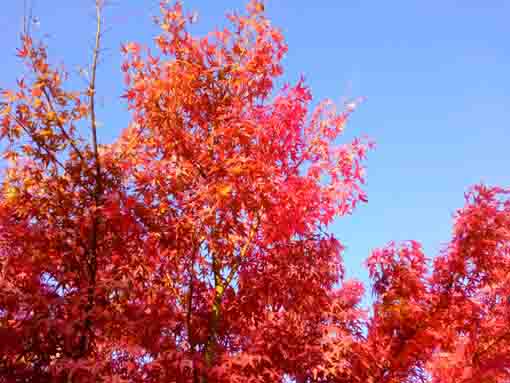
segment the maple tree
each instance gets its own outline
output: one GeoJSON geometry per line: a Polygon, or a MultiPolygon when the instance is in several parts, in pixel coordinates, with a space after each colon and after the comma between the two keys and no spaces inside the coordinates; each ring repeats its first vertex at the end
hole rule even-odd
{"type": "Polygon", "coordinates": [[[68,73],[49,64],[45,47],[24,32],[19,53],[30,74],[19,80],[17,90],[4,90],[0,121],[6,164],[0,203],[0,382],[302,382],[504,382],[510,380],[510,277],[510,203],[505,189],[476,186],[468,196],[466,206],[457,213],[452,242],[431,266],[418,243],[391,244],[372,253],[367,263],[375,294],[371,315],[359,304],[365,290],[360,282],[343,279],[342,244],[326,230],[334,218],[350,214],[359,202],[366,202],[362,163],[371,142],[357,139],[345,144],[337,144],[353,105],[339,111],[328,100],[311,109],[311,94],[303,79],[276,92],[273,80],[282,73],[281,60],[287,50],[281,34],[265,17],[262,2],[250,1],[245,15],[228,15],[232,27],[197,38],[188,31],[194,16],[185,14],[180,3],[161,3],[160,34],[155,40],[158,56],[132,42],[123,46],[126,98],[133,120],[113,144],[98,144],[96,112],[96,70],[101,40],[101,1],[97,1],[96,37],[89,85],[83,90],[67,90],[68,73]]]}

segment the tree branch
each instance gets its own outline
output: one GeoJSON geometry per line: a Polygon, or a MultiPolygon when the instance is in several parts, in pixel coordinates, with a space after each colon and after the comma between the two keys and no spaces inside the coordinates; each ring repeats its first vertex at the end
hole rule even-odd
{"type": "MultiPolygon", "coordinates": [[[[69,142],[71,146],[82,161],[85,162],[85,159],[83,155],[65,129],[62,123],[57,118],[56,121],[57,125],[65,139],[69,142]]],[[[53,113],[57,114],[47,90],[43,84],[42,91],[48,103],[48,105],[53,113]]]]}
{"type": "Polygon", "coordinates": [[[89,102],[91,115],[91,123],[93,147],[96,172],[96,193],[95,197],[98,198],[102,191],[100,162],[99,157],[97,135],[97,123],[95,107],[96,80],[96,76],[101,38],[101,29],[102,21],[101,20],[102,0],[96,0],[96,21],[97,19],[96,27],[95,46],[93,52],[93,60],[91,70],[91,78],[88,93],[90,98],[89,102]]]}
{"type": "Polygon", "coordinates": [[[89,334],[91,331],[92,322],[90,314],[94,304],[97,264],[98,240],[98,231],[99,221],[96,208],[100,205],[102,192],[101,173],[99,158],[97,138],[97,124],[95,110],[95,86],[98,56],[99,56],[101,29],[101,20],[102,0],[96,0],[96,23],[95,46],[93,52],[93,60],[91,70],[92,75],[88,90],[91,115],[91,123],[95,170],[95,185],[93,195],[96,209],[93,210],[90,252],[87,252],[87,267],[89,276],[88,299],[86,310],[87,313],[84,325],[85,330],[80,340],[80,352],[83,356],[90,349],[90,339],[89,334]]]}

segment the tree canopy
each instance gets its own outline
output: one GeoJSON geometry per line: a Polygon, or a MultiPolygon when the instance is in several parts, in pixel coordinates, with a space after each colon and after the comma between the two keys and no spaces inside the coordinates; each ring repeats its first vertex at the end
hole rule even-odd
{"type": "Polygon", "coordinates": [[[101,2],[97,0],[97,29],[90,80],[85,89],[70,89],[68,72],[49,63],[46,48],[25,30],[18,53],[29,73],[18,80],[17,89],[1,91],[0,126],[6,161],[0,203],[0,382],[315,382],[320,383],[507,382],[510,378],[510,190],[479,185],[466,194],[466,205],[457,212],[451,242],[433,261],[427,258],[418,242],[394,243],[373,251],[366,262],[372,283],[373,303],[369,310],[360,304],[365,290],[360,281],[344,279],[341,242],[327,229],[334,219],[348,217],[359,203],[365,203],[363,161],[373,144],[364,138],[342,143],[341,136],[354,103],[338,110],[330,100],[311,107],[312,95],[303,80],[276,90],[275,79],[284,72],[280,61],[288,49],[279,30],[271,25],[260,2],[251,0],[245,13],[227,15],[231,27],[198,38],[188,31],[195,16],[185,13],[180,3],[161,3],[161,15],[155,20],[162,32],[155,39],[157,54],[134,42],[123,45],[126,90],[123,97],[131,112],[131,122],[113,144],[99,144],[95,103],[97,62],[101,43],[101,2]]]}

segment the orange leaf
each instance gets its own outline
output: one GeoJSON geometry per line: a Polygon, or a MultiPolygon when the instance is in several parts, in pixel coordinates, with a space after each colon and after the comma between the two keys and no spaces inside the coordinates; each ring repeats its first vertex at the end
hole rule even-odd
{"type": "Polygon", "coordinates": [[[224,185],[218,188],[218,194],[220,194],[220,196],[224,197],[228,196],[232,188],[230,185],[224,185]]]}

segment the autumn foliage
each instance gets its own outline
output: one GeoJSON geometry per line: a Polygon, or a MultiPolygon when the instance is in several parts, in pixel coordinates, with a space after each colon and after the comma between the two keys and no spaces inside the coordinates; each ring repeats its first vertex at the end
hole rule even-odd
{"type": "Polygon", "coordinates": [[[180,4],[163,4],[157,21],[162,33],[155,38],[157,54],[133,42],[123,45],[126,91],[123,96],[132,114],[131,122],[113,144],[98,144],[94,102],[96,65],[100,36],[98,28],[90,82],[86,89],[68,90],[66,71],[49,64],[45,48],[25,33],[18,54],[29,71],[14,90],[2,90],[0,126],[6,160],[0,202],[0,382],[315,382],[372,383],[435,382],[509,382],[510,376],[510,204],[507,190],[476,185],[466,196],[466,206],[457,212],[451,244],[431,263],[417,242],[393,244],[373,252],[367,262],[373,288],[373,305],[368,311],[359,304],[365,290],[360,282],[343,279],[342,244],[328,232],[328,225],[336,218],[350,214],[359,202],[366,202],[362,162],[371,143],[365,140],[338,143],[353,106],[338,111],[329,100],[311,109],[311,93],[302,80],[275,90],[275,78],[282,74],[281,60],[287,50],[281,34],[264,16],[262,3],[251,1],[245,14],[229,14],[230,28],[195,38],[187,28],[194,18],[185,14],[180,4]]]}

